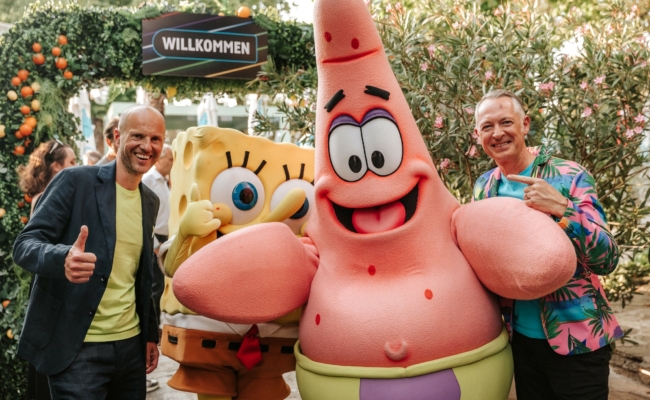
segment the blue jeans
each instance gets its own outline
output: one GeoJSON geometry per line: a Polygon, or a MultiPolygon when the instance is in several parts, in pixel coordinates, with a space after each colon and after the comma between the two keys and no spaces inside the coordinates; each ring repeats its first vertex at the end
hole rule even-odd
{"type": "Polygon", "coordinates": [[[60,373],[48,376],[48,379],[53,400],[85,400],[89,399],[98,400],[144,400],[146,396],[146,378],[144,354],[139,335],[132,338],[118,341],[99,343],[83,343],[81,350],[70,366],[60,373]]]}

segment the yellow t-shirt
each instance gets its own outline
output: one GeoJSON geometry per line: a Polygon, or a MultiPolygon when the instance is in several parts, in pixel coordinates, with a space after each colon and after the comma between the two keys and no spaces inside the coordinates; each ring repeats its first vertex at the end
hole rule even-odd
{"type": "Polygon", "coordinates": [[[124,188],[116,183],[116,242],[112,269],[107,286],[84,341],[89,342],[103,342],[127,339],[140,334],[139,319],[136,310],[135,280],[143,245],[142,214],[141,198],[139,190],[131,191],[124,188]]]}

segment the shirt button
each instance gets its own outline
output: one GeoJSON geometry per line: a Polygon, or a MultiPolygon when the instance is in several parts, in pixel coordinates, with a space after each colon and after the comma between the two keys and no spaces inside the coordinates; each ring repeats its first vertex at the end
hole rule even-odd
{"type": "Polygon", "coordinates": [[[90,315],[94,315],[95,311],[94,309],[90,309],[89,314],[90,315]]]}

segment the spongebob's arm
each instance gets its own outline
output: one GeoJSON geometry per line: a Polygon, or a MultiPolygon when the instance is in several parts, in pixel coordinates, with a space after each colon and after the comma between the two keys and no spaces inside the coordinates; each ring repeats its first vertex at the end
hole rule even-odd
{"type": "Polygon", "coordinates": [[[521,201],[510,198],[490,198],[459,207],[452,217],[452,230],[457,244],[470,264],[479,279],[488,289],[501,296],[514,299],[535,299],[561,288],[572,276],[576,268],[576,257],[574,248],[564,232],[547,215],[528,207],[521,201]]]}
{"type": "Polygon", "coordinates": [[[315,247],[309,238],[298,239],[284,223],[267,223],[249,227],[229,234],[207,245],[187,259],[176,272],[173,282],[173,291],[180,302],[196,313],[218,320],[235,323],[259,323],[279,318],[307,302],[311,285],[318,263],[318,255],[315,247]]]}
{"type": "MultiPolygon", "coordinates": [[[[198,186],[193,184],[191,190],[191,200],[181,219],[178,231],[171,241],[168,251],[162,256],[164,259],[164,273],[169,277],[173,277],[179,266],[189,257],[191,245],[194,238],[205,237],[213,233],[218,229],[222,222],[229,223],[231,216],[230,211],[217,213],[213,204],[207,200],[200,200],[198,186]]],[[[227,207],[219,207],[223,210],[227,210],[227,207]]]]}

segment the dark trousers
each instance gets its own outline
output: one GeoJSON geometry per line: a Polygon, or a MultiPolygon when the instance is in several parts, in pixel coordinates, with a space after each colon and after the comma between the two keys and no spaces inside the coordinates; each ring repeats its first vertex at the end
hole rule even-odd
{"type": "Polygon", "coordinates": [[[129,339],[102,343],[84,343],[79,353],[71,365],[60,373],[48,376],[50,388],[53,400],[126,400],[142,400],[146,399],[145,375],[145,362],[139,335],[129,339]]]}
{"type": "Polygon", "coordinates": [[[545,339],[535,339],[529,338],[515,331],[513,337],[512,347],[513,351],[516,393],[518,400],[607,400],[608,392],[609,362],[611,358],[611,347],[607,345],[593,352],[582,354],[565,356],[555,353],[545,339]]]}

